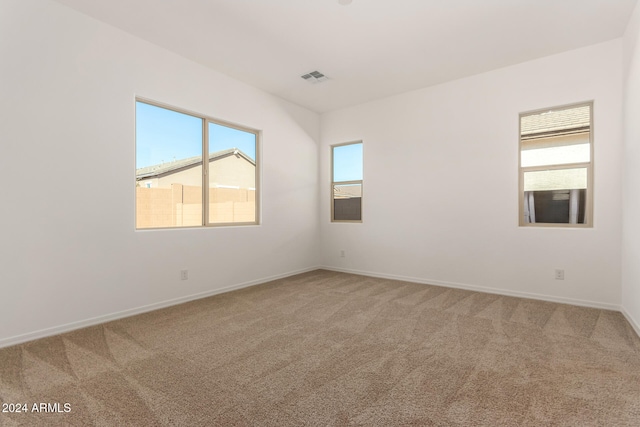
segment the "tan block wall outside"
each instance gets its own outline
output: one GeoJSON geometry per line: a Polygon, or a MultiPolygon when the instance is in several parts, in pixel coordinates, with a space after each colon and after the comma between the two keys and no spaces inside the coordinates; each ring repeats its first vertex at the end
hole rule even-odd
{"type": "MultiPolygon", "coordinates": [[[[154,188],[136,187],[136,225],[137,229],[172,227],[200,226],[202,222],[202,187],[172,184],[171,188],[154,188]]],[[[210,190],[209,222],[222,223],[255,222],[256,201],[255,190],[243,189],[214,188],[210,190]]]]}
{"type": "Polygon", "coordinates": [[[162,188],[152,189],[150,188],[136,187],[136,228],[146,228],[165,227],[169,224],[173,224],[172,194],[173,192],[171,188],[166,189],[162,188]]]}

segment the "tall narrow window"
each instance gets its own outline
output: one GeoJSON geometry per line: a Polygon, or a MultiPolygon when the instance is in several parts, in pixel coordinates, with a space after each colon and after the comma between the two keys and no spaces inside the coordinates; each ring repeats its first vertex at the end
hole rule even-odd
{"type": "Polygon", "coordinates": [[[593,158],[592,103],[581,104],[544,110],[520,115],[520,225],[558,225],[580,227],[590,227],[593,223],[593,158]]]}
{"type": "Polygon", "coordinates": [[[331,193],[332,201],[331,205],[332,209],[332,221],[337,222],[362,222],[362,198],[363,176],[363,146],[362,142],[356,142],[332,146],[332,189],[331,193]]]}
{"type": "Polygon", "coordinates": [[[152,104],[146,101],[136,101],[136,229],[223,225],[258,224],[257,167],[258,131],[222,123],[210,118],[152,104]]]}

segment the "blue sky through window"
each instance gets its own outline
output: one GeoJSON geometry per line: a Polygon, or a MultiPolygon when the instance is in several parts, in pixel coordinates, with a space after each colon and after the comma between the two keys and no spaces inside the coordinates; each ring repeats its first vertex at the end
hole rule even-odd
{"type": "Polygon", "coordinates": [[[232,128],[209,122],[209,152],[212,153],[231,148],[237,148],[246,154],[250,158],[255,161],[256,157],[256,139],[255,134],[237,129],[232,128]]]}
{"type": "MultiPolygon", "coordinates": [[[[186,114],[148,104],[138,101],[136,105],[136,168],[171,162],[177,160],[202,155],[202,119],[186,114]]],[[[229,148],[238,148],[255,161],[256,155],[256,141],[255,134],[209,122],[209,149],[211,153],[229,148]]]]}
{"type": "Polygon", "coordinates": [[[337,146],[333,147],[333,182],[348,181],[355,181],[363,179],[363,146],[361,142],[353,144],[337,146]]]}
{"type": "Polygon", "coordinates": [[[144,167],[173,161],[195,156],[202,154],[202,120],[196,117],[136,101],[136,168],[144,167]]]}

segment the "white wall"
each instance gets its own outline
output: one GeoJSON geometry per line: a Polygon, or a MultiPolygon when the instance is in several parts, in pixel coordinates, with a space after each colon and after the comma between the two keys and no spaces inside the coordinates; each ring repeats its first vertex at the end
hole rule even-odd
{"type": "Polygon", "coordinates": [[[0,135],[2,150],[0,165],[2,207],[0,211],[0,347],[75,327],[242,284],[253,283],[308,269],[318,264],[318,164],[319,116],[203,67],[58,4],[44,0],[3,0],[0,4],[0,135]],[[262,130],[262,225],[254,227],[149,231],[135,231],[134,212],[134,99],[136,95],[262,130]],[[179,281],[180,269],[189,269],[189,281],[179,281]]]}
{"type": "Polygon", "coordinates": [[[321,140],[321,227],[323,264],[330,268],[453,286],[488,289],[507,294],[524,295],[610,308],[619,308],[621,275],[622,43],[620,39],[338,111],[322,115],[321,140]],[[594,229],[540,228],[518,228],[518,113],[526,111],[594,99],[595,170],[594,229]],[[330,145],[360,139],[364,142],[363,224],[330,223],[330,145]],[[566,280],[553,280],[555,268],[565,269],[566,280]],[[408,209],[398,209],[397,201],[408,203],[408,209]],[[338,257],[341,249],[347,251],[344,258],[338,257]]]}
{"type": "Polygon", "coordinates": [[[640,68],[638,7],[625,38],[326,114],[321,117],[48,0],[3,0],[0,5],[0,140],[3,148],[0,163],[3,207],[0,212],[0,347],[190,298],[301,271],[323,264],[330,268],[614,308],[621,304],[629,317],[640,320],[640,234],[639,217],[640,152],[640,68]],[[262,130],[262,225],[256,227],[147,231],[134,231],[134,99],[136,95],[262,130]],[[586,230],[518,227],[517,166],[518,112],[594,99],[595,103],[595,228],[586,230]],[[364,222],[360,224],[329,223],[329,144],[364,140],[364,222]],[[626,86],[624,239],[622,233],[623,83],[623,45],[626,86]],[[566,269],[565,281],[553,280],[554,268],[566,269]],[[408,210],[397,210],[394,200],[407,200],[408,210]],[[189,281],[179,281],[180,269],[189,269],[189,281]],[[319,169],[317,141],[321,141],[319,169]]]}
{"type": "Polygon", "coordinates": [[[623,216],[622,258],[623,265],[622,276],[622,304],[623,310],[640,335],[640,196],[639,192],[640,184],[640,5],[637,5],[624,37],[625,80],[624,129],[625,153],[623,197],[624,197],[623,216]]]}

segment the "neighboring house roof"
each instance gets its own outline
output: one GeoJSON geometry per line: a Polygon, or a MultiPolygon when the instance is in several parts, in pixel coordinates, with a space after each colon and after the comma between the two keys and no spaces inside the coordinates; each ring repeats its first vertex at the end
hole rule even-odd
{"type": "Polygon", "coordinates": [[[362,188],[361,184],[335,184],[334,187],[334,198],[347,198],[362,197],[362,188]]]}
{"type": "Polygon", "coordinates": [[[590,125],[590,105],[582,106],[559,110],[553,110],[546,112],[528,115],[521,117],[521,134],[523,139],[529,139],[564,134],[584,132],[589,131],[590,125]]]}
{"type": "MultiPolygon", "coordinates": [[[[140,168],[136,170],[136,180],[138,181],[143,179],[156,178],[164,176],[197,166],[201,163],[201,156],[195,156],[174,161],[140,168]]],[[[209,162],[210,162],[233,155],[242,157],[253,165],[255,166],[255,161],[240,150],[236,148],[232,148],[212,153],[209,154],[209,162]]]]}

